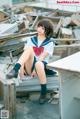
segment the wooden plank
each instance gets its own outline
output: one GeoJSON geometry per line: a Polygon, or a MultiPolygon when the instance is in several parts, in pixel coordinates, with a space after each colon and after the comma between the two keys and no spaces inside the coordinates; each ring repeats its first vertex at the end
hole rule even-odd
{"type": "Polygon", "coordinates": [[[79,60],[80,58],[80,51],[78,52],[73,54],[67,57],[63,58],[59,60],[48,64],[49,67],[55,67],[57,69],[66,70],[76,72],[78,72],[79,74],[80,70],[79,60]]]}
{"type": "MultiPolygon", "coordinates": [[[[1,81],[0,83],[0,99],[2,99],[3,95],[3,89],[1,81]]],[[[0,75],[1,75],[1,74],[0,73],[0,75]]]]}
{"type": "MultiPolygon", "coordinates": [[[[25,80],[20,83],[19,82],[19,86],[16,86],[16,91],[20,92],[19,91],[21,92],[22,91],[29,91],[27,92],[34,91],[40,91],[40,87],[41,89],[40,84],[40,83],[38,78],[26,79],[25,77],[25,80]]],[[[58,90],[59,88],[59,83],[58,76],[53,76],[51,77],[47,77],[47,89],[51,91],[52,90],[58,90]]]]}
{"type": "Polygon", "coordinates": [[[48,68],[49,67],[53,69],[54,67],[57,71],[58,69],[59,74],[60,84],[60,107],[61,119],[79,119],[80,117],[80,100],[79,96],[77,97],[78,94],[80,94],[80,66],[79,64],[80,60],[79,62],[80,56],[80,51],[74,54],[59,60],[52,63],[48,64],[48,68]]]}
{"type": "Polygon", "coordinates": [[[71,16],[71,22],[72,22],[78,26],[80,26],[80,14],[78,13],[74,14],[71,16]]]}
{"type": "Polygon", "coordinates": [[[54,33],[57,34],[62,24],[62,22],[63,18],[61,18],[56,27],[54,30],[54,33]]]}
{"type": "Polygon", "coordinates": [[[9,35],[5,35],[0,37],[1,42],[3,39],[3,41],[8,40],[19,38],[28,37],[28,36],[32,36],[37,34],[37,32],[29,32],[31,33],[26,33],[22,34],[16,33],[9,35]]]}
{"type": "Polygon", "coordinates": [[[3,11],[0,11],[0,23],[9,19],[9,14],[3,11]]]}
{"type": "Polygon", "coordinates": [[[73,48],[77,47],[80,47],[80,43],[76,44],[75,42],[74,44],[68,45],[56,45],[53,47],[58,48],[70,48],[75,47],[73,48]]]}
{"type": "Polygon", "coordinates": [[[33,23],[33,25],[29,28],[32,29],[33,29],[35,25],[39,18],[39,16],[37,16],[33,23]]]}
{"type": "Polygon", "coordinates": [[[24,47],[24,42],[20,42],[18,43],[14,42],[14,44],[7,44],[0,46],[0,51],[5,51],[3,52],[7,51],[11,51],[9,50],[13,51],[20,48],[20,47],[24,47]]]}
{"type": "Polygon", "coordinates": [[[15,115],[16,117],[16,91],[15,84],[13,80],[9,80],[3,79],[1,80],[0,80],[2,84],[3,88],[3,94],[4,104],[5,110],[8,110],[9,112],[9,118],[7,119],[16,119],[15,115]]]}
{"type": "Polygon", "coordinates": [[[80,44],[73,44],[69,45],[57,45],[54,47],[54,51],[53,55],[57,55],[61,57],[59,58],[62,58],[77,52],[80,51],[80,44]]]}
{"type": "Polygon", "coordinates": [[[79,112],[80,108],[80,99],[78,95],[80,94],[80,73],[78,73],[66,70],[59,70],[61,87],[60,98],[61,108],[62,118],[60,119],[79,119],[80,117],[80,110],[79,112]]]}

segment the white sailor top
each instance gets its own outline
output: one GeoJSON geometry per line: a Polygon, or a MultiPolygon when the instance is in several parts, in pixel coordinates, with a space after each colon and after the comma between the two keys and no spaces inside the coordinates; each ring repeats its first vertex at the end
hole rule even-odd
{"type": "Polygon", "coordinates": [[[24,50],[27,46],[31,46],[32,47],[37,61],[38,61],[39,57],[46,52],[48,52],[49,55],[43,60],[47,63],[49,62],[50,55],[51,56],[53,53],[55,43],[53,42],[53,38],[47,39],[46,39],[43,41],[42,41],[38,39],[37,38],[35,35],[33,38],[32,36],[29,40],[28,38],[26,45],[25,43],[25,47],[24,50]]]}

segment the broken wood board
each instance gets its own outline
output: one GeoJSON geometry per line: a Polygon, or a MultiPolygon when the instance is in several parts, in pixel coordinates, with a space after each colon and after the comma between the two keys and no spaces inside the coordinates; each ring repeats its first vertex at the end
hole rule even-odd
{"type": "Polygon", "coordinates": [[[9,19],[9,14],[3,11],[0,11],[0,22],[1,22],[5,21],[9,19]]]}
{"type": "Polygon", "coordinates": [[[9,35],[8,34],[6,35],[0,36],[0,40],[6,41],[4,40],[9,40],[13,39],[26,37],[36,35],[38,33],[36,32],[28,32],[30,33],[26,33],[22,34],[16,33],[9,35]]]}
{"type": "Polygon", "coordinates": [[[79,13],[75,13],[77,14],[73,14],[71,17],[71,20],[75,25],[80,26],[80,14],[79,13]]]}

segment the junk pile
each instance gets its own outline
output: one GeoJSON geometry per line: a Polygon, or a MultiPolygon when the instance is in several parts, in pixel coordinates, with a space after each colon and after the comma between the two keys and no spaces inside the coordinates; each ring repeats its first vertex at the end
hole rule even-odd
{"type": "MultiPolygon", "coordinates": [[[[73,48],[72,48],[74,45],[74,48],[76,43],[77,45],[75,46],[79,47],[80,47],[79,43],[80,39],[79,35],[80,33],[80,15],[79,13],[75,13],[62,11],[51,9],[40,8],[22,7],[20,5],[20,7],[13,9],[12,7],[9,17],[10,18],[6,21],[5,19],[5,23],[3,22],[0,23],[0,55],[4,56],[8,55],[9,56],[14,60],[15,59],[11,56],[16,56],[16,57],[23,52],[23,50],[25,42],[27,42],[28,37],[30,37],[38,33],[36,31],[36,26],[39,20],[43,19],[47,19],[51,21],[53,25],[53,31],[54,31],[53,35],[55,42],[56,46],[55,44],[54,54],[65,56],[70,54],[70,50],[72,53],[73,48]],[[64,51],[66,52],[63,52],[64,51]],[[67,52],[69,53],[66,53],[67,52]]],[[[17,87],[17,91],[27,91],[40,90],[39,84],[38,82],[39,80],[35,79],[37,80],[27,80],[22,83],[18,86],[17,87]],[[35,81],[36,83],[33,82],[35,81]]],[[[59,89],[58,80],[54,81],[59,78],[56,76],[53,78],[54,77],[49,78],[50,79],[52,78],[52,80],[50,80],[49,81],[49,89],[51,90],[54,88],[59,89]],[[57,83],[55,82],[57,81],[57,83]]],[[[9,67],[8,65],[10,65],[11,62],[9,62],[6,69],[8,69],[5,71],[8,71],[9,67]]],[[[3,65],[5,59],[7,63],[6,56],[3,61],[3,65]]],[[[80,49],[77,49],[76,51],[80,50],[80,49]]],[[[55,57],[54,55],[53,58],[55,57]]],[[[1,56],[0,58],[1,60],[1,56]]],[[[13,62],[12,63],[13,65],[13,62]]]]}
{"type": "MultiPolygon", "coordinates": [[[[61,45],[65,44],[68,45],[73,44],[78,42],[79,44],[80,37],[79,39],[80,27],[80,13],[69,12],[67,11],[57,10],[46,8],[37,7],[23,6],[18,6],[17,8],[15,7],[11,8],[7,14],[8,14],[8,18],[7,22],[5,19],[5,23],[3,22],[0,23],[0,51],[1,53],[6,51],[6,55],[8,50],[8,52],[13,51],[18,51],[22,52],[22,50],[24,46],[24,39],[26,43],[26,38],[23,38],[24,37],[32,36],[34,33],[34,35],[37,34],[36,30],[36,26],[39,20],[42,19],[47,19],[51,21],[53,25],[53,31],[54,29],[53,37],[55,38],[55,42],[57,45],[61,45]]],[[[2,18],[2,20],[4,16],[5,18],[5,15],[0,15],[2,18]]]]}

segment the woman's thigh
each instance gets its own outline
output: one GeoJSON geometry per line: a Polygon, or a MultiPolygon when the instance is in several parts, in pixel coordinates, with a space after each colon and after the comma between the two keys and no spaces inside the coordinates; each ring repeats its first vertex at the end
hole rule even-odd
{"type": "Polygon", "coordinates": [[[33,63],[34,61],[34,56],[32,56],[25,62],[24,66],[25,72],[30,75],[31,75],[33,63]]]}

